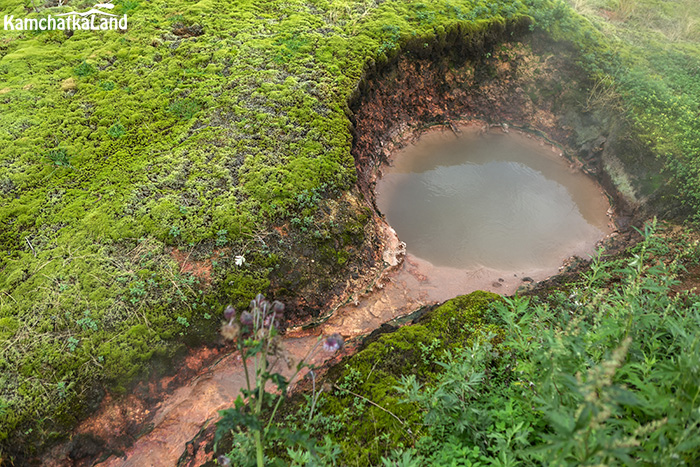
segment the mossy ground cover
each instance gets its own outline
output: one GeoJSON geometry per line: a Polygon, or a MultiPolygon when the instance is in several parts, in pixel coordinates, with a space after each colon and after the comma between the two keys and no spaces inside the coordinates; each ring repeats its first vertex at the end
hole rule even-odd
{"type": "MultiPolygon", "coordinates": [[[[301,430],[311,427],[311,434],[320,437],[329,436],[339,447],[342,454],[341,465],[381,465],[381,458],[390,456],[393,450],[414,446],[423,433],[423,415],[417,404],[405,403],[403,394],[397,390],[402,378],[413,375],[419,384],[433,386],[444,369],[438,363],[449,353],[471,348],[478,341],[487,340],[497,344],[504,333],[489,317],[490,306],[503,299],[494,293],[478,291],[468,295],[455,298],[430,311],[415,324],[405,326],[394,332],[382,335],[330,369],[324,377],[323,390],[318,402],[318,412],[309,421],[309,400],[298,396],[286,408],[281,425],[301,430]]],[[[240,450],[235,444],[229,451],[240,450]]]]}
{"type": "Polygon", "coordinates": [[[413,375],[420,384],[434,384],[438,374],[445,370],[436,363],[444,358],[446,351],[454,352],[471,347],[475,341],[489,337],[495,342],[502,331],[487,319],[487,311],[491,303],[499,300],[500,296],[485,292],[475,292],[469,295],[458,297],[447,302],[431,312],[419,324],[403,327],[397,332],[385,335],[345,362],[341,362],[329,375],[335,387],[322,401],[322,413],[326,416],[343,420],[342,427],[332,435],[340,445],[348,465],[379,465],[382,456],[389,456],[393,449],[412,446],[420,436],[423,419],[416,405],[403,403],[402,394],[396,390],[402,377],[413,375]],[[358,394],[367,399],[357,398],[353,393],[358,394]],[[381,408],[372,405],[368,401],[379,404],[381,408]]]}
{"type": "MultiPolygon", "coordinates": [[[[485,32],[493,25],[517,18],[526,8],[520,1],[489,2],[252,1],[151,2],[117,1],[113,13],[129,15],[127,32],[3,31],[0,47],[0,245],[0,441],[27,450],[56,435],[79,416],[94,385],[107,380],[110,387],[122,388],[145,370],[143,364],[154,356],[169,357],[185,341],[211,336],[218,323],[222,291],[242,303],[267,286],[278,259],[265,242],[271,224],[288,220],[298,234],[313,226],[319,217],[317,204],[307,202],[315,190],[323,197],[337,197],[355,182],[347,101],[366,68],[399,53],[401,44],[420,38],[427,45],[457,28],[462,34],[485,32]],[[213,261],[212,284],[182,272],[170,254],[170,247],[213,261]],[[245,255],[245,265],[235,266],[233,255],[245,255]]],[[[91,8],[92,2],[76,1],[64,6],[37,4],[38,13],[25,1],[3,3],[3,14],[32,17],[91,8]]],[[[348,256],[337,249],[329,258],[342,267],[348,256]]],[[[354,223],[360,223],[368,217],[361,211],[354,223]]]]}
{"type": "MultiPolygon", "coordinates": [[[[376,342],[331,371],[319,403],[321,415],[306,423],[304,405],[295,422],[321,436],[328,434],[341,446],[336,457],[344,465],[625,465],[695,465],[700,458],[698,405],[700,401],[697,348],[699,323],[697,294],[678,291],[678,278],[688,266],[697,269],[697,240],[692,237],[655,237],[648,228],[643,242],[617,258],[594,262],[590,271],[562,288],[532,299],[517,298],[498,303],[481,316],[499,325],[492,328],[500,337],[498,345],[463,352],[465,341],[452,341],[445,347],[420,325],[403,329],[376,342]],[[429,365],[431,353],[440,355],[445,366],[429,365]],[[399,455],[388,455],[395,448],[399,455]]],[[[665,171],[633,188],[642,198],[666,183],[681,190],[673,195],[691,217],[699,211],[691,190],[697,185],[697,119],[697,57],[693,18],[697,18],[696,5],[685,2],[576,2],[570,2],[584,16],[580,16],[561,2],[533,2],[536,24],[548,31],[554,39],[573,41],[581,52],[580,63],[591,75],[591,92],[588,106],[616,108],[633,123],[630,144],[638,137],[652,147],[665,171]],[[685,25],[679,34],[669,30],[678,25],[685,25]]],[[[445,313],[436,321],[449,328],[450,315],[445,313]]]]}
{"type": "MultiPolygon", "coordinates": [[[[696,208],[697,121],[698,52],[690,22],[673,38],[650,31],[643,41],[633,34],[636,16],[664,2],[641,2],[621,19],[599,17],[611,8],[593,5],[594,22],[584,21],[563,3],[537,0],[477,1],[225,1],[175,2],[118,0],[113,12],[130,16],[127,32],[59,32],[3,31],[0,41],[0,400],[0,443],[28,449],[72,423],[89,397],[89,388],[102,381],[124,388],[153,356],[170,356],[183,342],[213,335],[224,294],[242,303],[269,285],[269,275],[280,259],[265,241],[271,224],[287,220],[296,233],[312,232],[322,216],[312,196],[338,197],[355,183],[347,103],[366,68],[386,63],[407,45],[429,49],[450,34],[478,34],[528,13],[556,38],[577,41],[590,72],[602,80],[612,79],[640,131],[681,181],[683,201],[696,208]],[[211,285],[181,271],[169,253],[171,246],[213,261],[211,285]],[[246,255],[246,264],[236,267],[233,255],[246,255]],[[619,40],[606,37],[610,30],[621,31],[619,40]],[[641,47],[655,47],[652,55],[643,54],[641,47]]],[[[92,7],[92,2],[80,0],[65,6],[38,5],[38,14],[27,1],[5,1],[2,14],[32,17],[92,7]]],[[[337,248],[327,259],[342,267],[348,257],[337,248]]],[[[681,10],[663,9],[669,21],[685,21],[681,10]]],[[[359,213],[352,230],[367,216],[359,213]]]]}

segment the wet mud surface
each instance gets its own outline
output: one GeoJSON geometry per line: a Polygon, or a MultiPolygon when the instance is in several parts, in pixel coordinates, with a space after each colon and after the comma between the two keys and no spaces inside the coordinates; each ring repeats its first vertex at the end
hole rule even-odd
{"type": "Polygon", "coordinates": [[[513,129],[500,128],[485,132],[489,125],[472,122],[465,124],[455,124],[456,136],[450,128],[436,127],[421,135],[418,141],[393,154],[387,166],[383,167],[375,191],[377,206],[407,245],[407,251],[438,266],[474,271],[489,269],[522,274],[543,270],[554,275],[563,261],[574,255],[585,258],[595,253],[596,244],[612,231],[608,199],[602,188],[563,157],[560,150],[540,139],[513,129]]]}

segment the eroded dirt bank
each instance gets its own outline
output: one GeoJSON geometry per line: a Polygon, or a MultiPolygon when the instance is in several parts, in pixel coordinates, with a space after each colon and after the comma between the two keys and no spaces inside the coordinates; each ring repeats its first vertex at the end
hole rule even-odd
{"type": "Polygon", "coordinates": [[[361,85],[359,96],[353,105],[355,143],[353,151],[359,176],[359,186],[370,200],[379,167],[387,162],[393,152],[416,140],[422,132],[434,125],[453,127],[456,121],[476,119],[492,127],[517,127],[544,138],[560,147],[565,156],[600,183],[611,197],[619,227],[625,229],[633,216],[648,213],[661,198],[663,193],[646,188],[645,181],[658,170],[653,155],[633,138],[623,120],[608,102],[597,98],[588,91],[592,85],[576,65],[574,53],[561,44],[553,45],[545,38],[533,35],[521,35],[522,40],[497,44],[481,44],[481,54],[475,55],[468,49],[447,46],[430,57],[408,54],[397,58],[393,64],[371,73],[361,85]]]}

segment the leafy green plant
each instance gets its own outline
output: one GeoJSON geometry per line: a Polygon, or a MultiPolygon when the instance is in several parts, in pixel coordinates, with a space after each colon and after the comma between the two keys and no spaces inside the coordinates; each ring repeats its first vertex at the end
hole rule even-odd
{"type": "Polygon", "coordinates": [[[96,331],[98,327],[97,322],[91,317],[89,309],[83,312],[83,317],[75,321],[83,330],[91,330],[96,331]]]}
{"type": "Polygon", "coordinates": [[[128,13],[138,8],[140,3],[136,0],[123,0],[121,3],[121,12],[124,13],[128,13]]]}
{"type": "Polygon", "coordinates": [[[421,351],[423,363],[426,365],[428,365],[434,361],[436,357],[436,351],[440,348],[441,344],[439,339],[436,338],[428,345],[421,343],[418,344],[421,351]]]}
{"type": "Polygon", "coordinates": [[[100,80],[98,84],[101,89],[105,91],[111,91],[115,89],[116,85],[113,81],[109,80],[100,80]]]}
{"type": "Polygon", "coordinates": [[[77,76],[84,77],[94,74],[96,71],[94,67],[90,64],[85,61],[84,61],[75,67],[74,72],[77,76]]]}
{"type": "Polygon", "coordinates": [[[405,403],[417,403],[424,413],[424,436],[415,444],[426,465],[440,465],[457,452],[469,453],[470,465],[629,465],[633,464],[694,465],[700,461],[700,442],[694,434],[700,424],[700,302],[695,296],[671,294],[675,274],[682,270],[682,259],[694,254],[691,250],[673,250],[663,238],[654,234],[654,222],[645,226],[644,239],[626,259],[607,262],[596,259],[592,268],[568,297],[533,304],[530,299],[515,297],[494,303],[493,316],[504,330],[503,341],[494,346],[488,340],[476,341],[472,347],[455,352],[447,352],[436,382],[421,386],[413,375],[403,375],[397,389],[403,394],[405,403]],[[616,287],[610,283],[614,278],[620,281],[616,287]]]}
{"type": "MultiPolygon", "coordinates": [[[[532,389],[521,393],[522,402],[536,405],[548,427],[542,433],[537,457],[568,465],[599,463],[659,462],[670,465],[680,458],[693,465],[700,457],[700,441],[691,441],[688,436],[700,420],[695,414],[700,406],[700,372],[689,370],[692,361],[700,366],[700,356],[694,351],[700,344],[696,330],[700,330],[700,318],[695,300],[687,301],[669,293],[680,264],[674,259],[667,263],[658,260],[668,253],[667,245],[654,235],[652,223],[645,230],[645,241],[639,245],[623,268],[614,272],[622,275],[622,287],[605,292],[601,289],[585,290],[576,295],[575,312],[550,310],[542,306],[531,307],[515,300],[499,307],[499,312],[511,331],[505,342],[517,357],[518,384],[529,384],[532,389]]],[[[526,451],[520,451],[522,455],[533,456],[526,451]]]]}
{"type": "Polygon", "coordinates": [[[56,148],[50,150],[46,153],[46,157],[52,162],[54,166],[59,167],[71,167],[70,161],[70,157],[66,150],[62,148],[56,148]]]}
{"type": "Polygon", "coordinates": [[[68,349],[70,352],[74,352],[79,344],[80,341],[71,335],[67,340],[67,345],[68,349]]]}
{"type": "MultiPolygon", "coordinates": [[[[291,368],[292,363],[284,353],[277,330],[285,308],[283,303],[276,301],[270,303],[260,294],[251,302],[249,311],[243,311],[238,317],[233,306],[228,306],[224,313],[225,322],[220,332],[227,339],[234,340],[242,356],[246,385],[233,408],[220,411],[221,418],[217,423],[215,445],[225,433],[231,432],[238,441],[237,451],[219,458],[220,465],[230,465],[232,458],[240,460],[241,450],[250,452],[250,462],[254,458],[258,467],[269,465],[272,459],[266,460],[264,449],[272,439],[285,439],[289,447],[289,454],[295,464],[308,465],[312,458],[318,460],[322,456],[337,456],[337,450],[327,441],[325,447],[315,446],[304,432],[292,432],[272,425],[276,414],[285,397],[289,383],[304,369],[308,369],[313,379],[314,387],[309,418],[313,417],[314,407],[318,397],[316,392],[314,366],[306,362],[321,348],[333,353],[343,347],[343,339],[338,333],[318,340],[303,359],[298,362],[294,373],[289,379],[274,371],[278,362],[283,361],[291,368]],[[270,393],[267,388],[268,383],[274,384],[280,394],[270,393]],[[296,451],[294,445],[302,445],[306,450],[296,451]],[[253,359],[252,369],[248,365],[248,359],[253,359]]],[[[282,461],[274,460],[276,464],[282,461]]]]}
{"type": "Polygon", "coordinates": [[[121,137],[126,133],[126,129],[125,128],[121,123],[117,122],[116,122],[109,128],[107,132],[110,137],[116,139],[121,137]]]}
{"type": "Polygon", "coordinates": [[[220,229],[222,230],[217,231],[216,238],[216,246],[223,246],[227,244],[228,242],[228,231],[224,229],[220,229]]]}
{"type": "Polygon", "coordinates": [[[200,105],[195,101],[191,99],[180,99],[171,103],[168,110],[172,113],[178,117],[183,120],[189,120],[196,114],[200,111],[200,105]]]}

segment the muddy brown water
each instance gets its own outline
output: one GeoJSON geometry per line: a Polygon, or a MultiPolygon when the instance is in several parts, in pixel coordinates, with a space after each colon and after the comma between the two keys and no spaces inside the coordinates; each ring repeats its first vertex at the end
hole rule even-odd
{"type": "Polygon", "coordinates": [[[609,204],[600,187],[589,177],[573,168],[556,148],[536,138],[512,131],[505,133],[500,130],[484,133],[467,126],[458,138],[452,132],[434,131],[421,137],[417,143],[395,154],[390,167],[385,169],[376,186],[377,206],[406,245],[408,252],[438,268],[445,267],[476,271],[487,269],[516,273],[528,270],[556,270],[565,259],[574,255],[585,257],[593,253],[597,242],[610,232],[608,212],[609,204]]]}
{"type": "MultiPolygon", "coordinates": [[[[591,180],[571,167],[556,148],[535,138],[498,132],[484,137],[482,130],[464,125],[463,136],[458,139],[448,130],[437,130],[423,136],[418,143],[398,153],[378,184],[378,204],[393,227],[378,218],[385,242],[383,255],[385,268],[370,290],[353,295],[324,322],[311,329],[292,329],[282,338],[288,357],[294,360],[302,358],[320,337],[337,332],[349,339],[367,334],[386,322],[432,304],[476,290],[486,290],[509,296],[528,278],[538,281],[557,273],[562,260],[570,256],[592,254],[596,242],[609,232],[607,212],[610,206],[601,189],[591,180]]],[[[245,384],[241,355],[236,352],[224,356],[148,410],[153,416],[144,435],[120,455],[110,457],[97,465],[103,466],[174,466],[190,441],[208,423],[214,423],[220,410],[231,406],[245,384]]],[[[110,432],[108,416],[86,421],[75,433],[110,432]]],[[[47,465],[60,466],[71,465],[57,450],[47,465]]],[[[334,356],[317,351],[312,363],[320,364],[334,356]]],[[[114,401],[115,407],[101,410],[107,414],[125,402],[114,401]]],[[[198,458],[202,463],[212,456],[208,454],[198,458]]]]}

